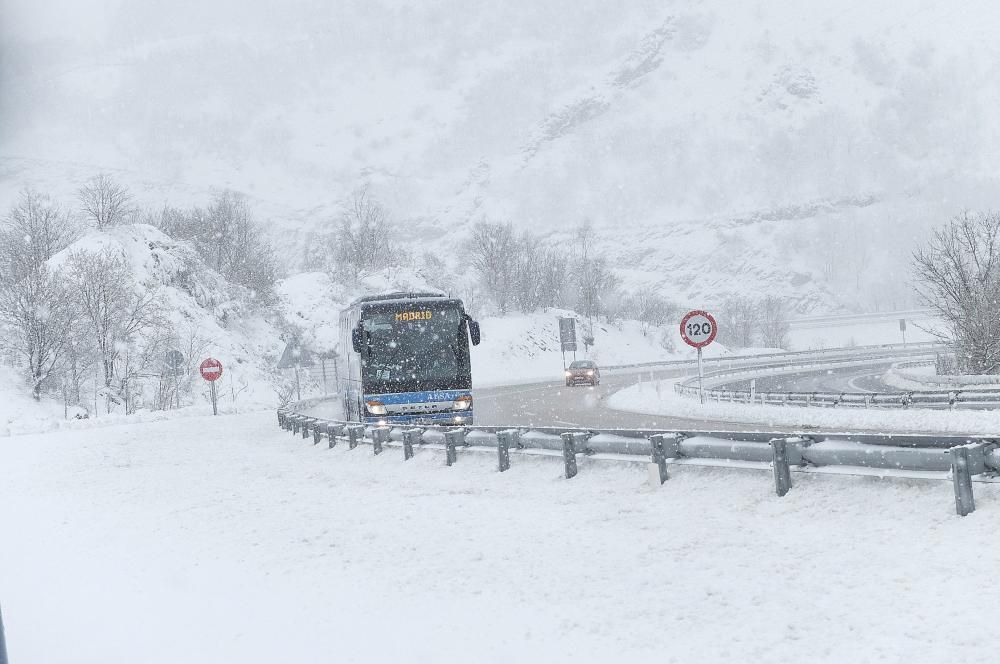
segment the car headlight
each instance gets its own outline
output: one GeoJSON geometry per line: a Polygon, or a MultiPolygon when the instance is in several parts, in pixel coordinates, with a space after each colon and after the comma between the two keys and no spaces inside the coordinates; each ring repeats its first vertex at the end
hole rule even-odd
{"type": "Polygon", "coordinates": [[[459,397],[453,401],[453,410],[468,410],[472,408],[472,397],[468,395],[464,395],[459,397]]]}
{"type": "Polygon", "coordinates": [[[387,415],[387,409],[385,404],[379,401],[366,401],[366,407],[368,411],[371,415],[387,415]]]}
{"type": "Polygon", "coordinates": [[[588,370],[587,373],[588,376],[590,376],[594,375],[594,371],[592,370],[588,370]]]}
{"type": "Polygon", "coordinates": [[[572,376],[572,372],[568,371],[565,371],[565,375],[566,377],[570,377],[572,376]]]}

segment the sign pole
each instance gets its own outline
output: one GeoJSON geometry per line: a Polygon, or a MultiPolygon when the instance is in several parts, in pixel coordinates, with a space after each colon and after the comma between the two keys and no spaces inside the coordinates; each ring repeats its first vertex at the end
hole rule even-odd
{"type": "Polygon", "coordinates": [[[684,316],[680,325],[680,334],[683,341],[690,346],[697,349],[698,387],[700,403],[705,404],[703,361],[703,348],[715,340],[718,329],[717,323],[714,317],[706,311],[694,310],[684,316]]]}
{"type": "Polygon", "coordinates": [[[217,393],[215,383],[214,381],[210,383],[211,399],[212,399],[213,415],[217,415],[217,393]]]}
{"type": "Polygon", "coordinates": [[[703,352],[701,346],[697,350],[698,366],[699,388],[699,393],[700,403],[704,404],[705,400],[704,396],[703,381],[703,371],[702,358],[703,352]]]}

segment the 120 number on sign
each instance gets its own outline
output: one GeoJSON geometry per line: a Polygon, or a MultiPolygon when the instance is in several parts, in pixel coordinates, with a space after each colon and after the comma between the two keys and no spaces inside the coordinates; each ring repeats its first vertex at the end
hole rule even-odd
{"type": "Polygon", "coordinates": [[[713,316],[706,311],[694,310],[685,315],[680,324],[680,331],[683,341],[692,347],[701,348],[710,344],[715,340],[717,333],[717,325],[713,316]]]}

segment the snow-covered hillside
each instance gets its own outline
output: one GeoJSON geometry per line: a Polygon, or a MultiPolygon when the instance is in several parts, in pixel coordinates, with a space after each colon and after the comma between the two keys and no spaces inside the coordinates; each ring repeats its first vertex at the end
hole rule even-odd
{"type": "MultiPolygon", "coordinates": [[[[217,385],[221,408],[226,412],[276,404],[282,381],[274,368],[283,346],[280,317],[249,305],[245,292],[205,266],[191,246],[175,241],[151,225],[135,224],[89,232],[47,261],[51,269],[65,271],[76,256],[108,254],[122,257],[132,276],[132,289],[151,297],[156,313],[154,327],[144,329],[133,337],[142,356],[132,378],[137,387],[141,411],[152,407],[164,370],[164,354],[169,350],[178,350],[184,358],[179,370],[181,405],[203,410],[209,403],[207,383],[198,376],[197,366],[205,357],[220,359],[225,370],[217,385]]],[[[0,409],[0,433],[45,429],[65,416],[63,400],[44,399],[40,405],[20,397],[27,392],[16,371],[5,368],[0,377],[0,394],[8,395],[0,409]]],[[[71,418],[74,413],[87,414],[89,418],[120,414],[122,404],[105,400],[100,364],[96,363],[81,379],[79,404],[71,396],[66,406],[71,418]]],[[[48,385],[47,393],[54,396],[56,386],[48,385]]],[[[82,319],[77,323],[81,328],[90,324],[82,319]]]]}
{"type": "Polygon", "coordinates": [[[468,3],[449,0],[400,6],[393,2],[283,3],[279,11],[229,0],[182,0],[157,8],[112,0],[5,6],[0,58],[0,205],[25,182],[63,194],[100,169],[111,169],[148,203],[202,201],[213,186],[245,191],[295,267],[303,244],[329,232],[342,200],[364,181],[404,225],[408,246],[452,253],[471,220],[483,215],[508,219],[562,243],[572,226],[587,218],[596,224],[599,249],[621,268],[627,288],[655,287],[672,300],[709,305],[734,292],[785,294],[801,311],[836,309],[831,292],[848,306],[906,299],[908,252],[928,227],[963,209],[990,204],[999,139],[991,121],[1000,90],[992,70],[1000,48],[992,38],[1000,22],[992,4],[909,1],[895,4],[679,2],[611,4],[602,2],[468,3]]]}

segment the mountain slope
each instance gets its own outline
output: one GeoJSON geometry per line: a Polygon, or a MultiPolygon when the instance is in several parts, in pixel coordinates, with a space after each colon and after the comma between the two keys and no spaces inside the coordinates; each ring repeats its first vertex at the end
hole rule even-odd
{"type": "Polygon", "coordinates": [[[0,203],[22,184],[32,182],[68,191],[96,169],[115,169],[151,203],[202,201],[213,186],[246,191],[295,268],[305,241],[327,232],[343,198],[364,181],[406,225],[410,246],[453,253],[472,219],[485,215],[508,219],[561,241],[584,218],[592,220],[632,284],[658,285],[695,303],[712,304],[744,288],[787,295],[803,311],[873,300],[900,299],[909,251],[930,226],[962,209],[989,203],[1000,141],[991,121],[1000,88],[992,73],[1000,16],[990,3],[903,2],[890,8],[866,3],[741,4],[720,0],[609,5],[597,1],[474,5],[447,0],[404,7],[389,2],[343,3],[336,12],[321,3],[292,2],[278,12],[228,1],[183,0],[162,11],[132,4],[99,3],[108,16],[89,37],[53,44],[86,3],[42,24],[28,11],[11,13],[0,61],[6,91],[0,112],[0,203]],[[868,245],[870,256],[858,261],[858,245],[868,245]]]}

